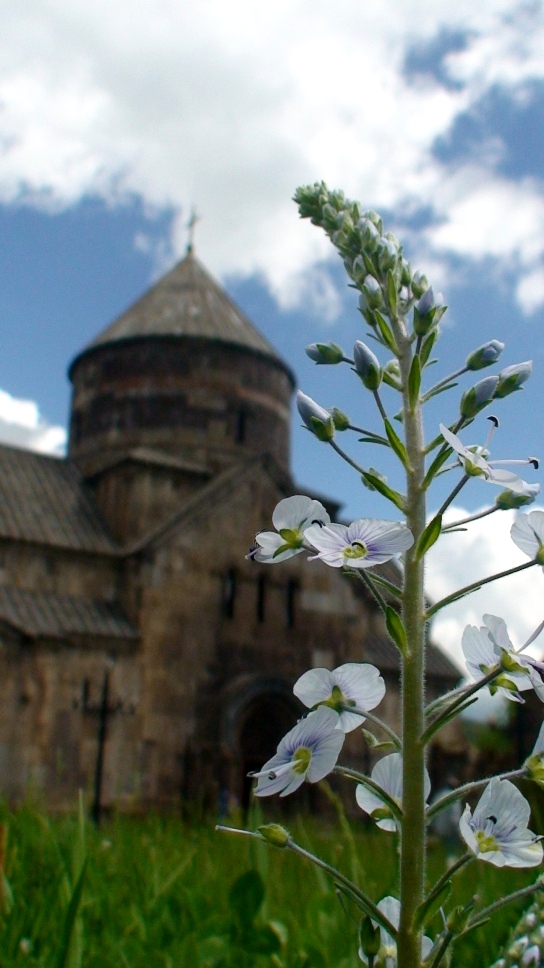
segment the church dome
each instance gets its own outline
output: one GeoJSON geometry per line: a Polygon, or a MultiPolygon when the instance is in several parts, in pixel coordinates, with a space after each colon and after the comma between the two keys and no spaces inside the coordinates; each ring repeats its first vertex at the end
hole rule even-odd
{"type": "Polygon", "coordinates": [[[194,256],[191,252],[120,316],[74,359],[68,372],[73,385],[69,454],[88,473],[101,461],[143,446],[204,466],[213,471],[251,453],[270,452],[288,470],[289,462],[290,399],[294,388],[294,375],[270,344],[194,256]]]}

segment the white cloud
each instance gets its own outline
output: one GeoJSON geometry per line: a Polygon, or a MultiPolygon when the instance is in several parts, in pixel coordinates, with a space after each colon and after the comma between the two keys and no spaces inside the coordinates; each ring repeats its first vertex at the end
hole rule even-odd
{"type": "Polygon", "coordinates": [[[67,437],[65,428],[50,424],[41,417],[37,404],[33,401],[16,398],[0,389],[0,443],[35,451],[45,454],[60,455],[64,453],[67,437]]]}
{"type": "MultiPolygon", "coordinates": [[[[522,96],[528,81],[543,76],[544,25],[540,8],[515,0],[460,0],[455,4],[435,4],[431,0],[345,1],[332,5],[323,0],[279,0],[274,5],[206,0],[199,4],[180,4],[174,0],[141,0],[137,3],[75,0],[0,0],[3,27],[0,78],[0,199],[54,208],[69,205],[92,192],[115,203],[135,192],[152,206],[168,205],[184,212],[174,228],[174,247],[183,251],[186,214],[194,202],[205,217],[197,229],[197,246],[212,270],[219,274],[260,272],[283,304],[306,295],[310,268],[331,256],[330,247],[310,225],[298,222],[290,197],[297,184],[322,178],[376,207],[402,208],[432,206],[438,222],[422,241],[434,262],[460,250],[477,259],[490,256],[527,278],[544,252],[544,202],[537,182],[515,183],[494,173],[501,143],[489,143],[478,164],[441,165],[430,151],[437,137],[447,135],[460,112],[469,110],[494,83],[522,96]],[[457,84],[446,86],[428,76],[409,79],[403,69],[409,45],[431,39],[444,30],[471,31],[466,49],[447,56],[446,69],[457,84]]],[[[330,317],[338,310],[335,295],[320,267],[321,295],[317,310],[330,317]]],[[[517,292],[524,308],[528,300],[521,285],[517,292]]]]}
{"type": "Polygon", "coordinates": [[[530,314],[534,312],[544,304],[544,267],[540,266],[520,278],[517,288],[517,298],[525,313],[530,314]]]}
{"type": "MultiPolygon", "coordinates": [[[[511,540],[510,531],[516,512],[500,511],[469,524],[466,531],[442,536],[429,553],[426,580],[426,588],[433,601],[438,601],[458,589],[478,580],[527,562],[527,558],[511,540]]],[[[461,649],[462,632],[467,624],[482,626],[482,616],[487,613],[502,617],[506,621],[514,646],[520,647],[543,619],[544,576],[540,567],[536,566],[484,586],[480,590],[441,610],[433,620],[432,635],[464,669],[464,662],[461,649]]],[[[459,520],[469,514],[464,508],[449,509],[446,521],[459,520]]],[[[544,653],[544,636],[536,641],[531,651],[536,655],[544,653]]]]}

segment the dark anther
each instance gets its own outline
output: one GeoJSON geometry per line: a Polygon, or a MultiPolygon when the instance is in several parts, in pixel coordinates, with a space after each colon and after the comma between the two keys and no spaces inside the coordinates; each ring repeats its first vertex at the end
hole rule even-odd
{"type": "Polygon", "coordinates": [[[497,817],[493,815],[491,815],[485,819],[490,820],[495,824],[497,823],[497,817]]]}
{"type": "Polygon", "coordinates": [[[498,428],[500,424],[499,420],[496,416],[492,415],[490,415],[486,418],[493,423],[496,428],[498,428]]]}
{"type": "Polygon", "coordinates": [[[539,459],[538,459],[534,457],[531,457],[528,459],[530,464],[531,463],[535,469],[536,470],[540,469],[539,468],[539,459]]]}
{"type": "Polygon", "coordinates": [[[312,526],[313,524],[317,525],[321,527],[323,527],[325,526],[325,522],[319,519],[315,519],[311,521],[312,526]]]}

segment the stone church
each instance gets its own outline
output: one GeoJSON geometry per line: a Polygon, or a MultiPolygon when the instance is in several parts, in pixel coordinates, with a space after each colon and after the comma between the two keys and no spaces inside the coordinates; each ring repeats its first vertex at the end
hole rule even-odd
{"type": "MultiPolygon", "coordinates": [[[[0,794],[15,803],[30,795],[57,809],[74,807],[79,788],[98,799],[99,807],[127,810],[176,809],[189,800],[215,810],[220,798],[247,803],[249,770],[260,767],[301,713],[291,689],[297,677],[309,668],[365,660],[379,665],[389,689],[377,713],[393,724],[398,721],[398,662],[379,613],[360,583],[299,555],[276,567],[244,560],[256,532],[270,528],[271,511],[282,497],[298,492],[289,468],[290,406],[295,380],[290,369],[189,250],[188,255],[79,354],[68,369],[73,386],[68,452],[65,460],[0,445],[0,794]]],[[[459,673],[437,647],[429,646],[428,681],[431,695],[456,683],[459,673]]],[[[369,752],[358,729],[349,739],[346,762],[368,766],[369,752]]],[[[394,582],[397,566],[391,563],[383,571],[394,582]]],[[[339,506],[321,497],[337,520],[339,506]]]]}

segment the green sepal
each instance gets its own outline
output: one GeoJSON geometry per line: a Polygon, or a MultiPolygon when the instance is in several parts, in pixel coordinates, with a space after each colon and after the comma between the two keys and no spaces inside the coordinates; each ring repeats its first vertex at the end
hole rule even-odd
{"type": "Polygon", "coordinates": [[[293,550],[294,546],[290,543],[284,543],[277,548],[274,552],[272,556],[273,559],[277,557],[281,554],[286,551],[293,550]]]}
{"type": "Polygon", "coordinates": [[[419,931],[427,922],[431,920],[440,909],[449,896],[451,889],[451,881],[447,881],[437,893],[431,893],[427,899],[420,905],[416,911],[414,919],[414,928],[419,931]]]}
{"type": "Polygon", "coordinates": [[[428,362],[430,354],[437,340],[439,333],[438,329],[435,329],[423,340],[419,355],[420,359],[421,367],[424,368],[428,362]]]}
{"type": "MultiPolygon", "coordinates": [[[[476,903],[476,898],[472,898],[465,906],[458,906],[452,910],[447,919],[447,927],[452,934],[457,935],[466,930],[467,923],[476,903]]],[[[469,928],[476,926],[476,922],[469,928]]],[[[486,919],[480,923],[485,923],[486,919]]]]}
{"type": "Polygon", "coordinates": [[[358,438],[358,442],[366,443],[366,442],[378,445],[382,445],[390,447],[389,441],[385,438],[381,437],[377,435],[373,435],[360,438],[358,438]]]}
{"type": "Polygon", "coordinates": [[[289,842],[290,836],[288,831],[280,825],[275,823],[269,823],[258,827],[258,831],[265,840],[272,845],[281,848],[285,848],[289,842]]]}
{"type": "Polygon", "coordinates": [[[376,266],[370,256],[363,250],[362,255],[363,261],[368,274],[376,278],[378,271],[376,266]]]}
{"type": "Polygon", "coordinates": [[[389,442],[394,452],[404,466],[405,470],[409,471],[410,467],[408,455],[406,448],[404,444],[396,433],[389,420],[385,420],[384,425],[389,442]]]}
{"type": "Polygon", "coordinates": [[[413,411],[419,399],[419,395],[421,384],[421,366],[419,356],[416,354],[413,358],[408,379],[408,393],[411,410],[413,411]]]}
{"type": "Polygon", "coordinates": [[[311,415],[310,420],[312,427],[312,431],[317,438],[322,442],[330,442],[333,438],[335,429],[332,417],[325,422],[316,417],[312,416],[311,415]]]}
{"type": "Polygon", "coordinates": [[[377,822],[381,820],[392,820],[393,818],[391,811],[388,807],[379,807],[371,812],[370,816],[377,822]]]}
{"type": "Polygon", "coordinates": [[[385,484],[381,479],[367,471],[363,471],[361,477],[383,496],[390,501],[404,514],[406,513],[406,501],[405,497],[385,484]]]}
{"type": "Polygon", "coordinates": [[[398,299],[397,287],[394,275],[391,269],[387,273],[386,287],[387,299],[389,308],[391,315],[396,317],[397,313],[398,299]]]}
{"type": "Polygon", "coordinates": [[[442,466],[449,458],[453,452],[453,450],[448,444],[444,449],[439,451],[439,452],[431,464],[423,481],[423,489],[427,489],[442,466]]]}
{"type": "Polygon", "coordinates": [[[406,654],[407,648],[406,632],[400,616],[397,611],[388,605],[386,608],[385,618],[387,630],[391,638],[403,655],[406,654]]]}
{"type": "Polygon", "coordinates": [[[398,357],[399,351],[389,326],[384,316],[377,310],[374,311],[375,318],[383,341],[393,354],[398,357]]]}
{"type": "Polygon", "coordinates": [[[439,514],[434,517],[426,527],[421,535],[417,546],[416,555],[416,560],[421,560],[426,553],[436,542],[441,534],[442,526],[442,516],[439,514]]]}

